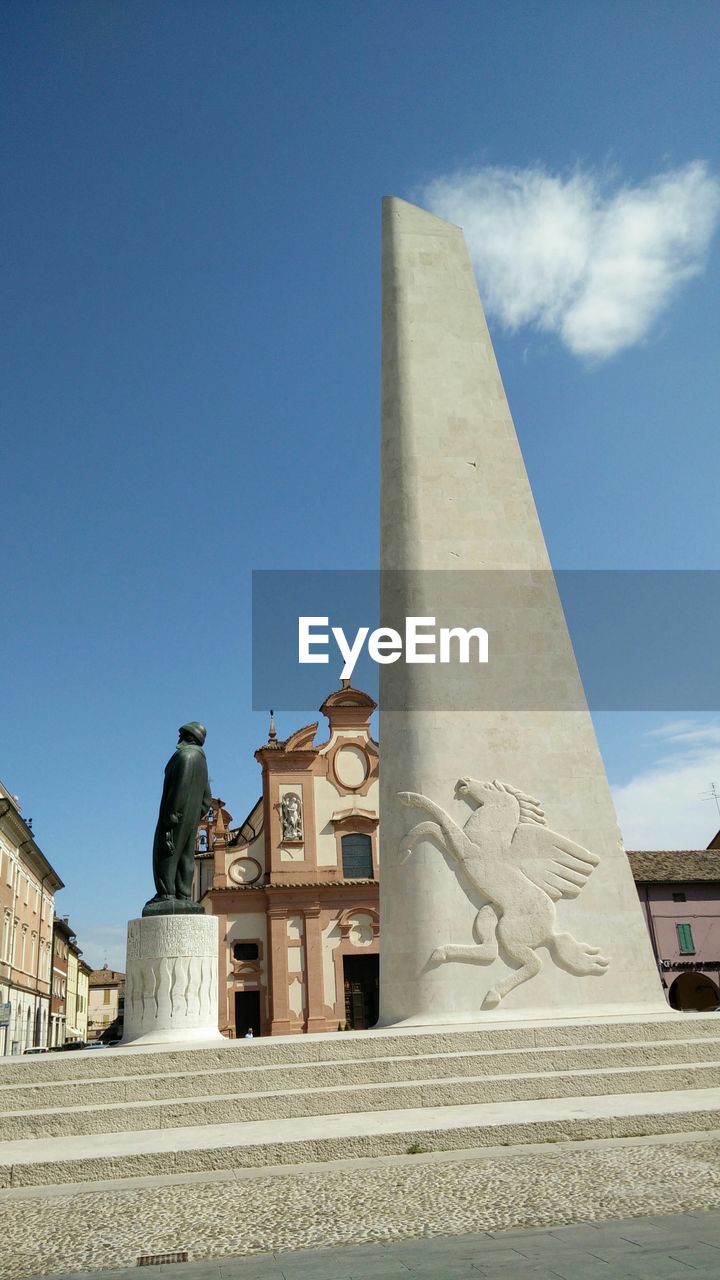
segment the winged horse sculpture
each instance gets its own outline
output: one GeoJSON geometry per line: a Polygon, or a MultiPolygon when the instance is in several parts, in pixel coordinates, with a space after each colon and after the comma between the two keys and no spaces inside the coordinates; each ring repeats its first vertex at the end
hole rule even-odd
{"type": "Polygon", "coordinates": [[[554,903],[562,898],[577,898],[600,859],[593,853],[547,827],[544,812],[536,800],[502,781],[482,782],[463,777],[456,782],[455,795],[476,806],[464,826],[460,827],[443,809],[426,796],[411,792],[399,792],[400,803],[426,812],[432,820],[419,823],[405,836],[401,847],[409,851],[421,840],[431,840],[464,871],[466,877],[488,902],[478,912],[473,927],[474,945],[443,945],[432,951],[431,961],[463,960],[472,963],[490,963],[502,952],[517,967],[509,977],[487,993],[482,1008],[495,1008],[511,990],[540,973],[542,962],[535,949],[545,945],[557,965],[578,976],[603,976],[610,962],[598,949],[576,940],[571,934],[556,932],[557,921],[554,903]]]}

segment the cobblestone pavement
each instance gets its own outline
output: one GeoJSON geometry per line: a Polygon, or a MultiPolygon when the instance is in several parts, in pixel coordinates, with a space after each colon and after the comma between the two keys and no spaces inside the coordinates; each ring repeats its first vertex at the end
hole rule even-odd
{"type": "Polygon", "coordinates": [[[683,1275],[720,1277],[720,1134],[641,1139],[604,1143],[561,1143],[551,1147],[424,1155],[273,1171],[193,1175],[171,1184],[146,1179],[118,1191],[118,1184],[0,1192],[0,1274],[5,1280],[86,1275],[137,1278],[137,1255],[188,1249],[190,1263],[158,1266],[140,1274],[177,1280],[344,1280],[415,1275],[451,1280],[456,1277],[597,1279],[644,1276],[656,1280],[683,1275]]]}
{"type": "MultiPolygon", "coordinates": [[[[720,1274],[720,1211],[709,1211],[670,1217],[648,1217],[544,1230],[513,1231],[493,1234],[474,1234],[346,1248],[257,1255],[253,1258],[168,1266],[154,1266],[148,1274],[157,1280],[160,1275],[180,1280],[395,1280],[404,1276],[408,1280],[541,1280],[668,1280],[676,1277],[717,1279],[720,1274]]],[[[95,1273],[94,1280],[137,1280],[137,1268],[131,1271],[95,1273]]]]}

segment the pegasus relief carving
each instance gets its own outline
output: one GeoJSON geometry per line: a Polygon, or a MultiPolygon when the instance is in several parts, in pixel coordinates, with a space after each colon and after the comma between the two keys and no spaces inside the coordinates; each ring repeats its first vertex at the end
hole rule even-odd
{"type": "Polygon", "coordinates": [[[472,929],[476,945],[446,945],[436,948],[429,959],[435,963],[454,960],[483,964],[495,960],[501,951],[510,963],[518,966],[508,978],[486,994],[482,1008],[495,1008],[508,993],[540,972],[543,963],[535,949],[545,945],[556,964],[577,976],[603,976],[610,962],[598,949],[575,939],[570,933],[557,933],[556,900],[577,898],[600,859],[593,853],[547,827],[544,811],[536,800],[502,781],[482,782],[463,777],[456,782],[455,795],[475,806],[462,829],[442,808],[426,796],[411,792],[398,793],[402,804],[426,812],[431,820],[417,824],[402,841],[402,848],[409,852],[420,840],[430,840],[440,848],[488,902],[479,910],[472,929]]]}

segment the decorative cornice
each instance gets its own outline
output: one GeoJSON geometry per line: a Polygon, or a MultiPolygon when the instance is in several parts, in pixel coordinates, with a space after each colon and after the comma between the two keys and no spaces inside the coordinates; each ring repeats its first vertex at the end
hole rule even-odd
{"type": "Polygon", "coordinates": [[[295,731],[286,740],[272,739],[255,751],[255,758],[260,762],[269,759],[270,755],[296,755],[300,753],[306,754],[311,760],[317,754],[317,750],[314,746],[314,738],[318,728],[318,721],[311,724],[304,726],[295,731]]]}
{"type": "Polygon", "coordinates": [[[378,879],[334,879],[325,881],[279,882],[260,884],[221,886],[217,886],[207,891],[208,895],[222,893],[238,893],[280,891],[287,889],[308,888],[312,889],[321,888],[351,888],[359,886],[374,886],[379,884],[378,879]]]}
{"type": "Polygon", "coordinates": [[[379,881],[375,879],[335,879],[327,881],[287,882],[279,882],[269,883],[264,887],[268,890],[283,890],[289,888],[309,888],[326,887],[330,888],[345,887],[349,888],[364,885],[378,885],[379,881]]]}
{"type": "Polygon", "coordinates": [[[314,722],[297,730],[286,739],[285,746],[286,752],[303,751],[313,751],[314,738],[318,728],[318,722],[314,722]]]}
{"type": "MultiPolygon", "coordinates": [[[[4,825],[6,835],[22,858],[26,860],[27,864],[40,879],[53,882],[45,886],[45,892],[54,893],[65,887],[63,882],[38,845],[31,830],[28,826],[14,803],[9,803],[0,814],[0,820],[4,825]]],[[[0,798],[5,802],[5,797],[0,798]]]]}
{"type": "Polygon", "coordinates": [[[327,711],[332,711],[338,708],[345,709],[362,708],[368,710],[370,715],[376,708],[377,704],[371,696],[363,691],[354,688],[347,682],[343,682],[343,686],[329,695],[320,707],[320,711],[330,718],[327,711]]]}
{"type": "Polygon", "coordinates": [[[341,826],[350,822],[362,821],[377,827],[379,820],[378,814],[363,810],[356,806],[354,806],[346,810],[337,811],[333,813],[329,821],[335,827],[341,826]]]}

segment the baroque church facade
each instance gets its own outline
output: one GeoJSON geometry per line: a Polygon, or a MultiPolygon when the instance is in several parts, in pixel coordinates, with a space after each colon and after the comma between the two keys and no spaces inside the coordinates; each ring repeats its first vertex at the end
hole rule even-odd
{"type": "Polygon", "coordinates": [[[375,700],[346,681],[319,708],[329,723],[326,741],[315,743],[318,722],[301,728],[284,740],[278,739],[272,719],[267,742],[254,753],[261,769],[262,795],[238,828],[221,801],[214,799],[212,820],[202,823],[197,838],[193,895],[206,911],[220,918],[220,1029],[226,1036],[271,1035],[369,1028],[377,1020],[379,947],[378,745],[369,732],[375,700]]]}

